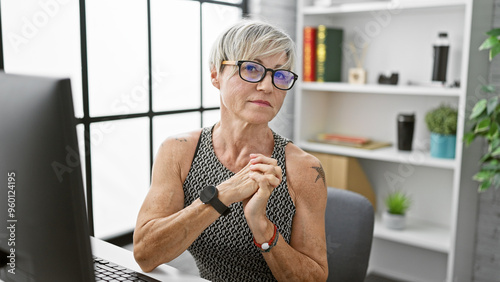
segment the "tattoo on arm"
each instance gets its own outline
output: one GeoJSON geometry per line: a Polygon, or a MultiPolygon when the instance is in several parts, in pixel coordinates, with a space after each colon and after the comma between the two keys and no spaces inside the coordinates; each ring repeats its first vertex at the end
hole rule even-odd
{"type": "Polygon", "coordinates": [[[187,139],[185,138],[176,138],[174,139],[180,142],[187,142],[187,139]]]}
{"type": "Polygon", "coordinates": [[[321,166],[317,167],[313,166],[312,168],[314,168],[318,173],[317,178],[316,176],[315,184],[320,178],[322,179],[324,184],[325,184],[326,187],[326,184],[325,173],[323,168],[321,164],[319,165],[321,166]]]}

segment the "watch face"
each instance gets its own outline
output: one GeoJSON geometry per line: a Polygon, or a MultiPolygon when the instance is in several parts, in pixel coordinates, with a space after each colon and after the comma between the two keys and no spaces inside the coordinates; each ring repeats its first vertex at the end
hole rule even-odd
{"type": "Polygon", "coordinates": [[[207,186],[201,191],[200,195],[200,199],[203,203],[207,203],[215,197],[217,193],[217,191],[216,187],[212,186],[207,186]]]}

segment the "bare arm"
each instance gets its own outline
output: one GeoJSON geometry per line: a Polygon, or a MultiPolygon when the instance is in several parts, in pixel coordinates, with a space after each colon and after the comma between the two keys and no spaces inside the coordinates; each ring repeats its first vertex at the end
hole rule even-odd
{"type": "MultiPolygon", "coordinates": [[[[195,147],[199,137],[199,133],[181,139],[171,138],[164,142],[158,153],[154,164],[152,176],[152,184],[139,213],[134,234],[134,257],[142,269],[147,272],[152,270],[159,265],[175,258],[187,249],[206,228],[221,215],[212,206],[204,204],[198,199],[184,209],[184,198],[183,183],[187,176],[192,159],[187,159],[186,155],[194,155],[195,147]]],[[[258,187],[256,183],[247,175],[251,172],[248,165],[231,178],[218,186],[220,200],[227,205],[240,201],[254,194],[258,187]]]]}
{"type": "MultiPolygon", "coordinates": [[[[277,281],[323,281],[327,279],[328,271],[324,219],[326,205],[327,193],[323,170],[320,162],[314,157],[304,152],[291,143],[287,148],[287,175],[290,193],[293,193],[296,211],[293,221],[290,245],[280,236],[276,245],[270,252],[262,254],[277,281]]],[[[267,242],[273,234],[273,224],[266,218],[264,213],[254,204],[253,211],[249,211],[248,203],[245,208],[245,215],[256,240],[259,243],[267,242]]],[[[265,179],[255,179],[259,184],[259,192],[265,185],[265,179]]],[[[259,194],[257,192],[250,201],[259,194]]],[[[269,192],[274,188],[269,187],[269,192]]]]}
{"type": "Polygon", "coordinates": [[[182,151],[188,151],[193,153],[196,140],[196,135],[180,138],[168,138],[161,146],[154,162],[151,186],[139,213],[134,234],[134,257],[144,271],[150,271],[160,264],[172,260],[183,252],[210,223],[219,216],[216,212],[208,208],[198,201],[196,201],[184,210],[184,194],[182,184],[187,175],[186,168],[180,157],[182,151]]]}

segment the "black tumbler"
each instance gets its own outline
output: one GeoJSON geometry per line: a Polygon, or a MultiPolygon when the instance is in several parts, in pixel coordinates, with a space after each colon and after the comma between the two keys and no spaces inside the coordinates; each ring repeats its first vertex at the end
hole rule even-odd
{"type": "Polygon", "coordinates": [[[397,118],[398,130],[398,149],[404,151],[412,151],[412,144],[415,122],[415,114],[411,113],[412,114],[399,114],[397,118]]]}

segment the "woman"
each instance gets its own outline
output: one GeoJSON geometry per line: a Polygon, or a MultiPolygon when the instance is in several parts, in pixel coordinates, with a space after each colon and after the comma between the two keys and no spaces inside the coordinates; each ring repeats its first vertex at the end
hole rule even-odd
{"type": "Polygon", "coordinates": [[[291,70],[295,61],[294,44],[288,35],[268,24],[250,21],[242,21],[226,31],[215,43],[210,58],[212,84],[220,90],[221,118],[215,126],[166,139],[159,150],[153,169],[151,187],[140,211],[134,235],[134,256],[141,268],[147,272],[159,265],[175,258],[187,249],[194,257],[202,277],[212,281],[325,281],[328,275],[324,222],[326,199],[325,175],[319,161],[270,129],[268,123],[275,117],[282,105],[288,89],[292,87],[297,77],[291,70]]]}

